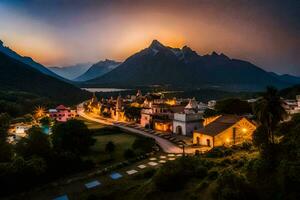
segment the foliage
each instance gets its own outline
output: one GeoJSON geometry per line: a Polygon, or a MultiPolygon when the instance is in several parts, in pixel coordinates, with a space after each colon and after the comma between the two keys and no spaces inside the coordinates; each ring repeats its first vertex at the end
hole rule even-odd
{"type": "Polygon", "coordinates": [[[95,143],[95,139],[93,139],[88,128],[87,127],[82,121],[74,119],[73,119],[63,123],[59,123],[54,126],[53,129],[52,139],[53,147],[58,150],[69,151],[77,154],[86,154],[89,150],[90,147],[95,143]]]}
{"type": "Polygon", "coordinates": [[[39,106],[48,107],[54,106],[54,102],[49,99],[35,94],[24,92],[17,91],[13,91],[9,90],[11,91],[0,91],[0,113],[8,113],[10,116],[15,117],[19,117],[23,115],[25,115],[29,113],[32,113],[36,106],[41,105],[39,106]]]}
{"type": "Polygon", "coordinates": [[[7,141],[1,141],[0,139],[0,163],[3,162],[7,162],[11,161],[11,160],[13,156],[13,149],[12,145],[6,142],[7,141]]]}
{"type": "Polygon", "coordinates": [[[130,120],[136,121],[140,118],[141,108],[137,107],[130,106],[126,106],[125,109],[125,114],[126,118],[128,118],[130,120]]]}
{"type": "Polygon", "coordinates": [[[245,114],[252,113],[252,108],[250,104],[246,101],[241,100],[237,98],[228,98],[228,99],[217,101],[215,108],[216,109],[218,113],[225,114],[235,114],[240,115],[245,114]]]}
{"type": "Polygon", "coordinates": [[[51,122],[51,118],[46,116],[46,117],[41,118],[39,121],[43,126],[49,126],[51,122]]]}
{"type": "Polygon", "coordinates": [[[217,181],[217,187],[214,193],[215,199],[224,200],[233,200],[252,199],[256,199],[252,190],[250,186],[245,177],[230,170],[225,170],[219,177],[217,181]]]}
{"type": "Polygon", "coordinates": [[[112,154],[115,150],[115,144],[111,141],[110,141],[106,144],[105,149],[105,151],[110,154],[112,154]]]}
{"type": "Polygon", "coordinates": [[[10,117],[7,113],[0,113],[0,141],[5,141],[7,136],[7,132],[9,127],[11,118],[10,117]]]}
{"type": "Polygon", "coordinates": [[[266,92],[264,93],[262,98],[257,102],[254,108],[254,111],[257,118],[262,126],[264,127],[265,131],[260,133],[264,134],[263,133],[267,134],[268,142],[269,144],[273,144],[275,143],[274,138],[274,131],[280,121],[281,121],[285,118],[286,114],[286,112],[282,105],[283,105],[282,99],[281,101],[278,91],[274,88],[270,87],[268,87],[266,92]]]}
{"type": "Polygon", "coordinates": [[[206,177],[208,170],[211,166],[211,164],[206,160],[201,159],[197,157],[193,156],[194,157],[182,157],[172,162],[169,162],[160,168],[153,178],[154,183],[157,189],[163,191],[174,191],[182,189],[189,180],[194,177],[201,178],[202,178],[206,177]]]}
{"type": "Polygon", "coordinates": [[[138,137],[138,139],[137,137],[132,145],[132,149],[135,149],[133,150],[138,151],[142,153],[147,153],[152,151],[154,146],[156,143],[154,139],[146,137],[138,137]]]}
{"type": "Polygon", "coordinates": [[[206,118],[215,116],[219,114],[216,110],[211,109],[207,108],[206,110],[205,108],[204,115],[205,119],[206,118]]]}
{"type": "Polygon", "coordinates": [[[20,140],[16,145],[16,152],[20,155],[26,158],[33,156],[48,157],[50,153],[51,149],[50,143],[48,135],[44,134],[41,128],[34,126],[27,131],[28,137],[25,137],[20,140]]]}
{"type": "Polygon", "coordinates": [[[126,159],[130,159],[134,157],[135,157],[135,152],[131,149],[126,149],[124,152],[124,156],[126,159]]]}

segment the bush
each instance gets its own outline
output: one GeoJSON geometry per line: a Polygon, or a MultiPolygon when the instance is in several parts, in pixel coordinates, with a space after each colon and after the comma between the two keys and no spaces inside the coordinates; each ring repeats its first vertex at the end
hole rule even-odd
{"type": "Polygon", "coordinates": [[[124,152],[124,156],[126,159],[130,159],[134,157],[135,157],[135,152],[131,149],[126,149],[124,152]]]}
{"type": "Polygon", "coordinates": [[[217,158],[224,157],[224,153],[225,147],[215,147],[213,148],[206,153],[205,156],[209,158],[217,158]]]}
{"type": "Polygon", "coordinates": [[[138,139],[137,137],[132,145],[132,149],[137,150],[135,151],[140,151],[141,153],[142,154],[147,153],[152,151],[155,144],[156,144],[154,139],[145,137],[139,137],[138,139]]]}
{"type": "Polygon", "coordinates": [[[155,175],[153,179],[157,189],[164,191],[173,191],[182,189],[187,182],[192,178],[202,178],[206,177],[208,169],[211,165],[211,162],[206,161],[208,160],[201,159],[195,156],[191,157],[182,157],[172,162],[170,162],[166,163],[163,167],[161,167],[155,175]]]}
{"type": "Polygon", "coordinates": [[[223,200],[231,200],[250,199],[257,199],[254,194],[256,194],[251,190],[250,186],[245,177],[230,170],[225,170],[219,177],[217,181],[217,186],[213,194],[216,199],[223,200]]]}
{"type": "Polygon", "coordinates": [[[218,178],[219,174],[219,172],[215,170],[211,170],[210,172],[209,170],[208,177],[209,180],[214,180],[218,178]]]}

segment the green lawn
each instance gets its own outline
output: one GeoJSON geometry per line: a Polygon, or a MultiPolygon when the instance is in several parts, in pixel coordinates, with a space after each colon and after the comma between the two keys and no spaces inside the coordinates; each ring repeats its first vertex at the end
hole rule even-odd
{"type": "Polygon", "coordinates": [[[76,119],[83,121],[84,121],[84,122],[88,127],[88,128],[93,130],[94,129],[100,129],[108,126],[103,124],[102,124],[92,121],[84,119],[86,118],[80,117],[76,117],[76,119]]]}
{"type": "Polygon", "coordinates": [[[85,159],[90,159],[94,161],[97,165],[101,166],[105,166],[109,165],[125,160],[123,155],[125,150],[131,148],[133,143],[136,138],[142,136],[139,136],[127,133],[115,127],[110,126],[87,120],[81,117],[76,118],[83,121],[92,132],[93,136],[96,140],[95,145],[91,149],[91,151],[88,156],[85,156],[85,159]],[[115,151],[112,156],[105,151],[105,145],[111,140],[115,145],[115,151]]]}
{"type": "Polygon", "coordinates": [[[122,131],[113,129],[112,129],[110,134],[106,133],[109,131],[105,130],[105,133],[101,134],[101,128],[98,133],[96,133],[94,137],[96,141],[95,145],[91,148],[91,152],[88,158],[92,159],[95,163],[100,164],[105,164],[123,161],[124,159],[123,154],[126,149],[130,148],[137,136],[131,135],[122,131]],[[110,141],[112,141],[115,145],[115,151],[112,156],[113,160],[111,160],[111,156],[106,152],[105,153],[105,148],[106,144],[110,141]]]}

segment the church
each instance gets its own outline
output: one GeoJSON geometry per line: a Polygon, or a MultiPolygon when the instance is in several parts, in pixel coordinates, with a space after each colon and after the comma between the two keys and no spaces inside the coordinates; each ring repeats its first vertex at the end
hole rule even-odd
{"type": "Polygon", "coordinates": [[[199,146],[215,147],[220,146],[229,146],[242,143],[246,141],[252,141],[252,135],[256,128],[256,125],[245,117],[234,115],[220,115],[204,122],[204,127],[194,131],[193,136],[193,144],[199,146]]]}

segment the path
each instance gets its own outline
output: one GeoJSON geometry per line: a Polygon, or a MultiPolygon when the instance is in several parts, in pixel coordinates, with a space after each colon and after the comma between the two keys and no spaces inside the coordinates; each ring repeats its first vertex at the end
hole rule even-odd
{"type": "MultiPolygon", "coordinates": [[[[164,152],[169,153],[182,153],[183,150],[181,148],[167,140],[158,136],[133,128],[121,125],[121,124],[116,123],[112,120],[104,119],[97,116],[84,113],[84,110],[82,105],[81,103],[78,107],[77,111],[80,116],[86,119],[100,123],[104,124],[109,125],[115,126],[127,131],[138,134],[155,139],[157,143],[162,149],[164,152]]],[[[188,152],[186,151],[186,153],[190,153],[188,152]]]]}

